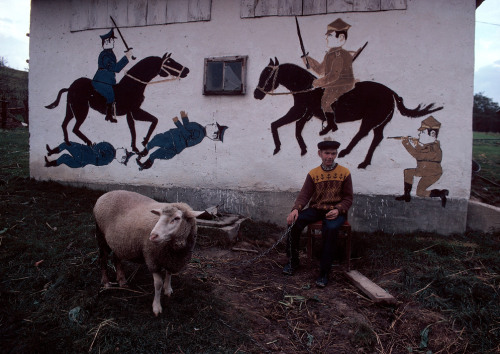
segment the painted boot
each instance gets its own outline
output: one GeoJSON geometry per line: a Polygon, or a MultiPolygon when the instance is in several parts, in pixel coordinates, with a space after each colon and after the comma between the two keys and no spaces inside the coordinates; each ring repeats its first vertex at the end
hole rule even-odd
{"type": "Polygon", "coordinates": [[[112,103],[108,103],[106,107],[106,115],[105,120],[113,123],[117,123],[118,122],[114,117],[114,104],[112,103]]]}
{"type": "Polygon", "coordinates": [[[59,147],[57,147],[53,149],[50,148],[48,144],[46,144],[46,148],[47,150],[48,156],[51,156],[53,154],[60,153],[60,151],[59,147]]]}
{"type": "Polygon", "coordinates": [[[46,158],[48,157],[44,157],[45,159],[45,167],[55,167],[57,166],[57,162],[56,160],[50,161],[46,158]]]}
{"type": "Polygon", "coordinates": [[[411,195],[410,195],[412,187],[412,184],[406,183],[405,181],[404,186],[404,195],[396,197],[395,199],[398,200],[403,200],[406,202],[410,202],[411,200],[411,195]]]}
{"type": "Polygon", "coordinates": [[[430,197],[440,197],[441,199],[442,207],[445,207],[446,205],[447,199],[446,197],[448,196],[449,192],[447,189],[437,190],[439,189],[433,189],[432,191],[431,189],[430,197]]]}
{"type": "Polygon", "coordinates": [[[147,159],[144,163],[140,162],[139,158],[136,159],[138,166],[139,164],[139,170],[142,171],[142,170],[151,168],[153,164],[153,161],[149,159],[147,159]]]}

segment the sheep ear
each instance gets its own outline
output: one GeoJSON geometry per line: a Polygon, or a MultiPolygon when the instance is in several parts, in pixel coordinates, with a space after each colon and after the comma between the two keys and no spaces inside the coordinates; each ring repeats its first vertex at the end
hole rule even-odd
{"type": "Polygon", "coordinates": [[[151,210],[152,213],[159,216],[161,215],[161,209],[155,209],[151,210]]]}

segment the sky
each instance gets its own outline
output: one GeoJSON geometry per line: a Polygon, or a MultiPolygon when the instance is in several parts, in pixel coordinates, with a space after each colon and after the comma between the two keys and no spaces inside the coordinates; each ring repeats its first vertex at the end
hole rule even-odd
{"type": "MultiPolygon", "coordinates": [[[[485,0],[476,11],[475,65],[474,93],[482,93],[500,104],[500,0],[485,0]]],[[[30,0],[0,0],[0,57],[3,57],[9,67],[20,70],[28,70],[29,65],[25,62],[29,57],[29,39],[26,35],[29,31],[30,0]]]]}

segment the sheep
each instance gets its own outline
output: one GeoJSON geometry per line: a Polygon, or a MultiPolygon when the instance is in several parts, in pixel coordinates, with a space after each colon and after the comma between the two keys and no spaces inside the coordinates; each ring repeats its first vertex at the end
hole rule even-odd
{"type": "Polygon", "coordinates": [[[117,190],[103,194],[97,201],[93,210],[96,223],[96,238],[98,242],[101,274],[101,282],[106,288],[111,286],[106,272],[108,256],[111,251],[116,270],[117,280],[120,287],[126,287],[127,283],[121,264],[122,259],[146,264],[153,276],[155,292],[152,308],[156,317],[162,312],[160,297],[163,286],[165,295],[170,296],[173,292],[171,285],[171,275],[177,273],[183,269],[191,258],[197,235],[197,228],[195,216],[192,209],[186,203],[161,203],[138,193],[121,190],[117,190]],[[165,280],[163,281],[161,272],[165,268],[165,280]]]}

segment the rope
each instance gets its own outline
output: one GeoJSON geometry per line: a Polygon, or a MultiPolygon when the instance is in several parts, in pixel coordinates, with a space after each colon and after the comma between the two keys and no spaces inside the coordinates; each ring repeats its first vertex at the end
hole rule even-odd
{"type": "Polygon", "coordinates": [[[284,234],[279,238],[275,244],[274,244],[268,249],[259,255],[258,255],[251,259],[235,263],[232,264],[236,265],[245,265],[247,266],[259,259],[260,259],[265,256],[280,244],[283,240],[290,232],[295,222],[293,222],[288,228],[284,234]]]}
{"type": "Polygon", "coordinates": [[[171,81],[173,81],[179,79],[178,77],[173,77],[168,79],[160,80],[152,82],[146,82],[139,79],[131,75],[127,72],[125,75],[136,81],[137,81],[145,85],[155,84],[160,83],[171,81]]]}

